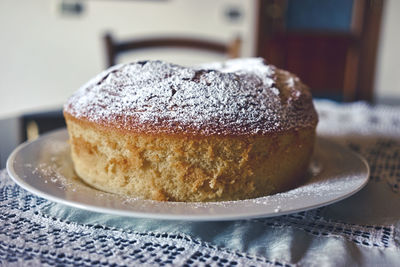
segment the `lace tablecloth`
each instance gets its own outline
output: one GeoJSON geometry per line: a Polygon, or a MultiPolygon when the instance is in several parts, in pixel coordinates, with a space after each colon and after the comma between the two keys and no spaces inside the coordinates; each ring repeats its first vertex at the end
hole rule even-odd
{"type": "Polygon", "coordinates": [[[290,266],[295,265],[336,266],[351,265],[392,266],[400,264],[400,194],[400,108],[372,107],[362,103],[340,104],[319,100],[316,104],[320,117],[318,133],[344,145],[363,155],[370,164],[371,177],[367,186],[354,196],[335,204],[310,211],[272,218],[221,222],[192,222],[137,219],[94,213],[55,204],[26,192],[11,181],[5,169],[0,172],[0,265],[5,266],[46,265],[73,266],[96,265],[119,266],[145,265],[222,266],[290,266]]]}

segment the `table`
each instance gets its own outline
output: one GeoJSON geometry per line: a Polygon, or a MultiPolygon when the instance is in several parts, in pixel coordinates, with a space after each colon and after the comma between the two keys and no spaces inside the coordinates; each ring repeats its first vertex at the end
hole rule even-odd
{"type": "Polygon", "coordinates": [[[11,181],[5,170],[0,171],[0,265],[58,265],[62,266],[93,265],[123,266],[142,265],[156,266],[169,265],[194,266],[297,266],[340,266],[346,265],[381,266],[394,266],[400,263],[400,107],[370,106],[364,103],[342,104],[320,100],[316,104],[320,119],[318,134],[348,147],[364,156],[370,164],[371,172],[370,180],[366,187],[355,195],[341,202],[317,209],[279,217],[225,222],[193,222],[138,219],[94,213],[59,205],[37,197],[21,189],[11,181]]]}

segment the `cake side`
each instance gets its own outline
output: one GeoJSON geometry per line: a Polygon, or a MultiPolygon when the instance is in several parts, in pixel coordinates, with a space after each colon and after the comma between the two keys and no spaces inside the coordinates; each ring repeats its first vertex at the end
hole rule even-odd
{"type": "Polygon", "coordinates": [[[263,196],[287,190],[300,184],[306,172],[313,148],[315,133],[315,127],[305,127],[301,129],[277,133],[272,133],[267,136],[249,136],[245,137],[231,136],[192,136],[160,133],[152,135],[131,132],[115,131],[111,129],[89,121],[75,118],[66,113],[66,119],[70,136],[71,152],[76,172],[84,181],[98,189],[119,194],[150,199],[167,201],[214,201],[243,199],[263,196]]]}

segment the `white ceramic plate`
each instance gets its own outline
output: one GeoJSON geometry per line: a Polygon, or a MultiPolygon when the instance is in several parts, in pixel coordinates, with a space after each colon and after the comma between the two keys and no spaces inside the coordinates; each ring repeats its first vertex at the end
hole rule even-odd
{"type": "Polygon", "coordinates": [[[92,211],[125,216],[151,218],[202,221],[246,219],[260,217],[269,217],[287,214],[315,208],[330,204],[346,198],[357,192],[367,183],[369,175],[369,169],[366,161],[356,154],[345,148],[322,138],[317,138],[316,147],[310,167],[308,180],[304,185],[292,190],[270,196],[247,200],[220,202],[199,203],[163,202],[125,197],[96,190],[85,184],[74,174],[73,167],[69,154],[68,133],[63,129],[44,135],[35,141],[20,145],[10,156],[7,163],[8,172],[14,181],[23,188],[34,194],[54,202],[92,211]]]}

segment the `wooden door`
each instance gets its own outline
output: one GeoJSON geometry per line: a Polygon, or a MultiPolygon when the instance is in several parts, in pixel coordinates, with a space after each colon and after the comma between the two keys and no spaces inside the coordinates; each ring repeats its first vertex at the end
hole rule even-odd
{"type": "Polygon", "coordinates": [[[329,98],[340,101],[346,101],[363,100],[372,101],[377,48],[383,5],[383,0],[259,0],[259,9],[257,39],[257,54],[273,64],[297,74],[305,83],[311,87],[314,96],[329,98]]]}

